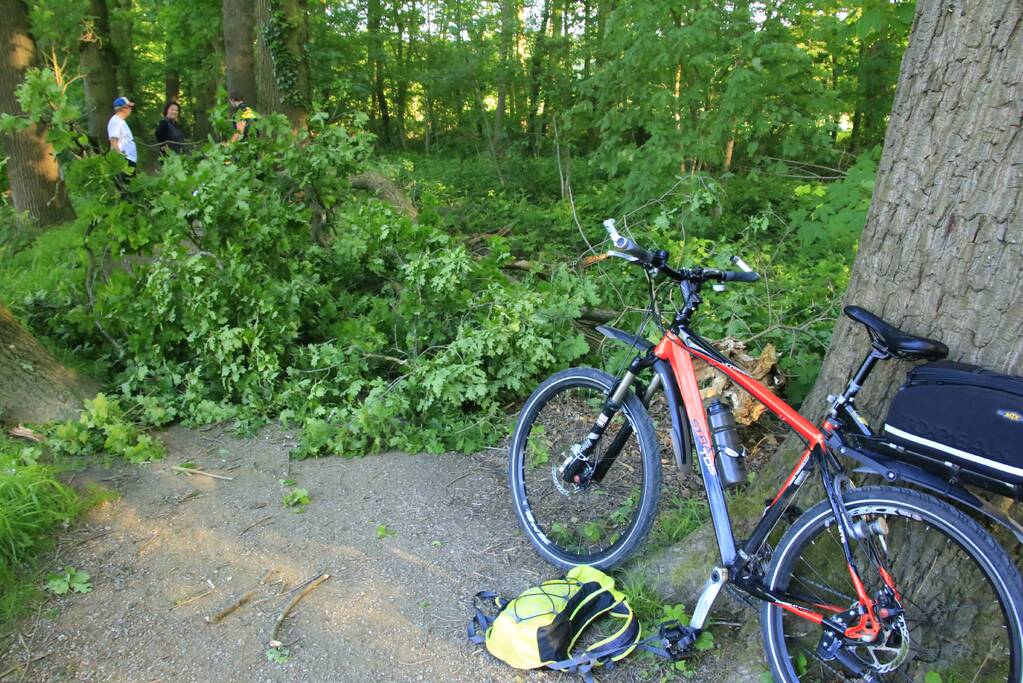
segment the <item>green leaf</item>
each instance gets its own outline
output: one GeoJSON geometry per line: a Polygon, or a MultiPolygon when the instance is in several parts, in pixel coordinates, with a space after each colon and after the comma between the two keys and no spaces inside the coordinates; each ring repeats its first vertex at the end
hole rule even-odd
{"type": "Polygon", "coordinates": [[[396,532],[391,529],[385,524],[381,524],[376,527],[376,535],[378,539],[384,539],[396,535],[396,532]]]}

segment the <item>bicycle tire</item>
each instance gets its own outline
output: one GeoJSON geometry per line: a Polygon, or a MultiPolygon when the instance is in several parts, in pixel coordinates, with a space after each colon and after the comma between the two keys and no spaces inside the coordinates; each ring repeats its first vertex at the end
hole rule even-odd
{"type": "MultiPolygon", "coordinates": [[[[940,681],[1000,680],[1021,681],[1023,581],[1008,555],[977,522],[942,500],[907,489],[878,486],[852,490],[843,497],[851,520],[883,518],[888,526],[884,539],[885,556],[906,611],[883,638],[849,647],[851,652],[875,672],[879,680],[940,681]],[[994,597],[998,609],[985,603],[994,597]],[[965,678],[956,674],[966,666],[965,678]]],[[[779,541],[764,581],[771,590],[795,589],[832,602],[837,594],[846,597],[848,607],[855,603],[845,560],[834,532],[834,517],[829,501],[823,501],[802,515],[779,541]]],[[[761,607],[761,627],[767,658],[774,676],[778,681],[843,680],[841,666],[807,656],[822,628],[765,601],[761,607]],[[799,631],[809,632],[800,640],[799,631]]],[[[859,573],[871,595],[880,582],[860,543],[854,540],[859,573]]]]}
{"type": "Polygon", "coordinates": [[[590,368],[573,368],[557,373],[541,383],[527,400],[520,413],[509,448],[509,485],[518,522],[535,549],[548,562],[564,569],[585,564],[607,570],[626,560],[646,537],[654,521],[662,482],[660,451],[651,419],[636,394],[628,392],[615,419],[611,422],[595,448],[594,459],[601,457],[626,420],[633,431],[610,471],[617,473],[578,491],[558,480],[557,464],[563,462],[570,447],[585,438],[617,380],[610,374],[590,368]],[[565,521],[552,521],[554,505],[562,505],[569,511],[565,521]],[[607,536],[597,540],[588,529],[607,536]]]}

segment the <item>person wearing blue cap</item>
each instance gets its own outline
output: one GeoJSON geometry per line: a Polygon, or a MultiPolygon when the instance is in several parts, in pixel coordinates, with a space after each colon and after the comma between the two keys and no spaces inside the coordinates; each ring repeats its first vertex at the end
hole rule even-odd
{"type": "Polygon", "coordinates": [[[134,107],[134,103],[122,95],[113,101],[114,114],[107,123],[107,130],[111,148],[123,155],[131,167],[135,167],[138,159],[137,154],[137,149],[133,134],[126,122],[134,107]]]}

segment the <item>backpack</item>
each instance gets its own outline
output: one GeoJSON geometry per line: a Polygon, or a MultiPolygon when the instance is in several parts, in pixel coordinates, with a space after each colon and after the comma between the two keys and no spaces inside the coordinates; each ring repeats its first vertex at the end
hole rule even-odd
{"type": "Polygon", "coordinates": [[[615,589],[613,578],[592,567],[578,566],[570,570],[565,576],[528,589],[510,601],[488,591],[477,593],[473,601],[475,614],[468,627],[469,642],[484,644],[492,655],[516,668],[529,669],[545,667],[559,671],[581,673],[590,681],[589,671],[597,665],[612,668],[613,663],[625,657],[638,647],[648,648],[640,640],[640,623],[627,603],[623,593],[615,589]],[[618,626],[611,635],[580,650],[576,646],[579,639],[589,626],[602,617],[613,619],[618,626]],[[489,600],[497,609],[496,615],[488,616],[478,605],[489,600]]]}

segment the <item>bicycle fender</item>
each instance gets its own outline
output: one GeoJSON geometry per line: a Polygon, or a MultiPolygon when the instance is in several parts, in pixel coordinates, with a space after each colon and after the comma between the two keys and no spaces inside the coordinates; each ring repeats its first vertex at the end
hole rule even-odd
{"type": "Polygon", "coordinates": [[[594,328],[606,337],[613,339],[638,350],[649,351],[654,348],[654,344],[643,338],[609,326],[605,326],[601,325],[594,328]]]}
{"type": "MultiPolygon", "coordinates": [[[[692,465],[691,451],[692,447],[689,432],[689,423],[677,384],[670,365],[665,360],[657,360],[652,366],[654,371],[660,376],[661,384],[666,395],[672,424],[671,441],[676,466],[682,471],[687,471],[692,465]]],[[[654,348],[654,344],[640,337],[609,326],[599,326],[595,329],[609,338],[641,351],[649,352],[654,348]]]]}
{"type": "Polygon", "coordinates": [[[1017,542],[1023,544],[1023,525],[1015,521],[989,502],[980,498],[960,485],[954,484],[932,473],[905,462],[845,446],[838,450],[840,454],[853,458],[863,465],[855,470],[856,472],[879,475],[889,483],[895,483],[901,480],[929,490],[950,501],[966,507],[982,515],[1004,527],[1016,538],[1017,542]]]}

